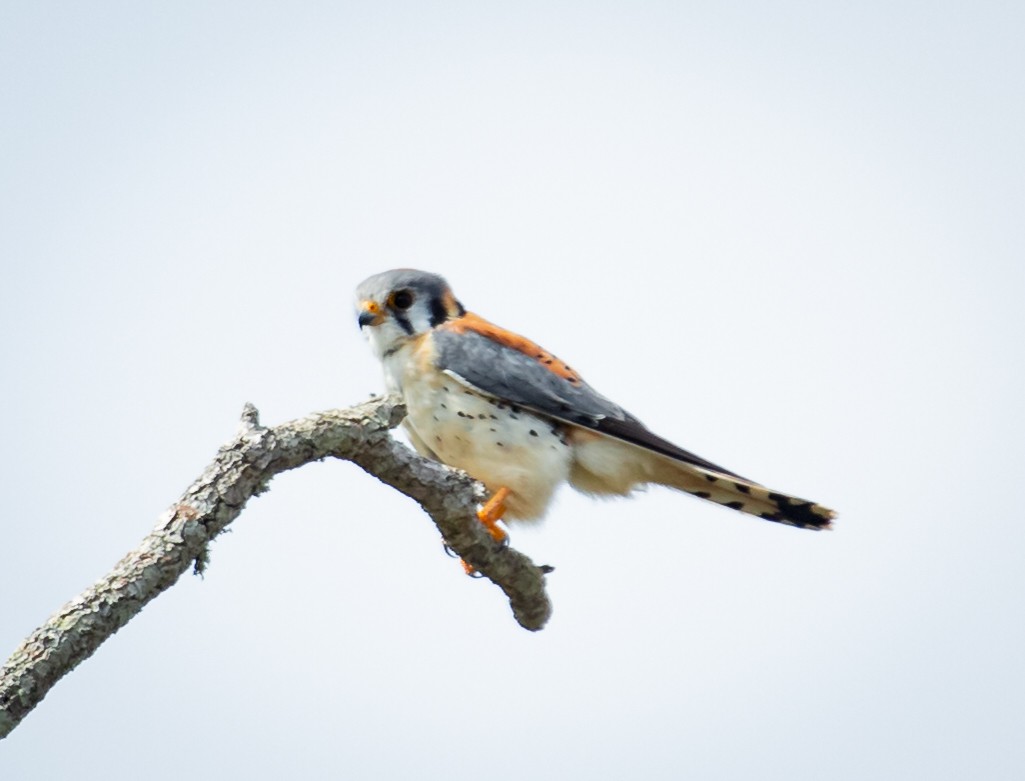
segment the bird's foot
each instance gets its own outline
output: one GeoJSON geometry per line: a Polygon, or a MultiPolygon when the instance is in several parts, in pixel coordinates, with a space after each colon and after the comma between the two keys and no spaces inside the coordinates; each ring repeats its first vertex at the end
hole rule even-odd
{"type": "MultiPolygon", "coordinates": [[[[492,538],[504,547],[509,546],[509,537],[507,532],[498,525],[498,521],[502,518],[506,510],[504,502],[510,492],[508,488],[500,487],[477,513],[478,519],[492,538]]],[[[446,553],[453,558],[460,558],[460,562],[466,574],[472,577],[479,577],[483,576],[474,567],[456,554],[446,543],[444,547],[446,553]]]]}
{"type": "Polygon", "coordinates": [[[506,511],[505,501],[511,491],[505,486],[499,488],[477,513],[478,518],[495,541],[504,543],[508,538],[508,534],[498,526],[498,522],[504,515],[506,511]]]}

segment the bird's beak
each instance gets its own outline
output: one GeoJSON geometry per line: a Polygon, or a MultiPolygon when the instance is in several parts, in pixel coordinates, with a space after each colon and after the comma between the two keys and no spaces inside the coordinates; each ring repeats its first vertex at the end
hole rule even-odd
{"type": "Polygon", "coordinates": [[[376,326],[381,324],[385,319],[380,305],[372,300],[368,300],[360,303],[359,308],[358,322],[361,329],[367,326],[376,326]]]}

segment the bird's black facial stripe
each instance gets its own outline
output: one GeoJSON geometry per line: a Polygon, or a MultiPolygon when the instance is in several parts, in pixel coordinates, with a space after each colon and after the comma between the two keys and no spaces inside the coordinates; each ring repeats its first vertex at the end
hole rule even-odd
{"type": "Polygon", "coordinates": [[[396,321],[409,336],[414,335],[414,327],[410,320],[404,315],[396,312],[394,316],[396,321]]]}
{"type": "Polygon", "coordinates": [[[430,323],[431,327],[435,327],[448,320],[448,314],[443,300],[438,296],[432,296],[430,303],[431,312],[430,317],[430,323]]]}

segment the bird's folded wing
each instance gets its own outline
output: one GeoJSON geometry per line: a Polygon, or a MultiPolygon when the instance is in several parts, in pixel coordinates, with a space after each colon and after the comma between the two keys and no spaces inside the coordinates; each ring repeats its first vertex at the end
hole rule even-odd
{"type": "Polygon", "coordinates": [[[449,331],[442,327],[433,333],[436,367],[475,391],[500,401],[523,407],[551,418],[598,432],[715,473],[734,477],[738,475],[681,448],[651,432],[636,418],[597,392],[574,374],[571,379],[518,347],[506,345],[494,338],[472,330],[449,331]]]}

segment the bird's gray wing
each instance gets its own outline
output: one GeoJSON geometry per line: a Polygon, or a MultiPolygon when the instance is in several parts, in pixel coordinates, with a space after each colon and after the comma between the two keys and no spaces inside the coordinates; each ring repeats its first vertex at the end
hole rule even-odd
{"type": "Polygon", "coordinates": [[[557,373],[530,355],[473,330],[457,332],[440,328],[433,333],[436,366],[462,383],[483,394],[527,409],[562,422],[586,428],[703,469],[734,477],[738,475],[681,448],[651,432],[639,420],[574,376],[571,380],[557,373]]]}

